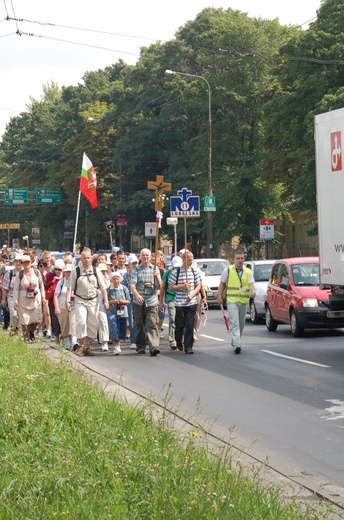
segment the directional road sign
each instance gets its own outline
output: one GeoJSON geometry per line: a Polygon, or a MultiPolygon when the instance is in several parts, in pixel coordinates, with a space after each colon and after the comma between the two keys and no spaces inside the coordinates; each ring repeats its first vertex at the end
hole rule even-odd
{"type": "Polygon", "coordinates": [[[36,189],[36,203],[39,204],[57,204],[61,203],[61,189],[53,189],[40,188],[36,189]]]}
{"type": "Polygon", "coordinates": [[[5,188],[5,204],[28,204],[28,189],[26,188],[5,188]]]}
{"type": "Polygon", "coordinates": [[[178,196],[170,196],[170,212],[171,216],[176,217],[200,217],[200,197],[192,195],[192,190],[188,190],[187,188],[182,188],[182,190],[177,191],[178,196]]]}

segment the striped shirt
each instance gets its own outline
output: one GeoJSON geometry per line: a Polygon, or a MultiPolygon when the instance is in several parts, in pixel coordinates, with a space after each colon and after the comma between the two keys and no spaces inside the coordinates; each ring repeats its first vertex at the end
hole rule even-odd
{"type": "MultiPolygon", "coordinates": [[[[178,269],[174,269],[169,279],[169,284],[170,286],[183,284],[186,280],[190,283],[190,287],[188,293],[193,291],[197,285],[201,283],[201,277],[198,271],[190,267],[186,272],[182,267],[181,267],[178,275],[178,269]]],[[[184,289],[176,291],[175,302],[176,307],[182,307],[189,306],[197,304],[197,296],[194,296],[189,302],[187,299],[187,293],[184,289]]]]}

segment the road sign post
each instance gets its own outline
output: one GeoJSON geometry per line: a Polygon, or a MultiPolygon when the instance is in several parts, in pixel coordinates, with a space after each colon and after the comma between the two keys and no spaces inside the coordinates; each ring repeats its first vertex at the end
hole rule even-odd
{"type": "Polygon", "coordinates": [[[265,242],[265,246],[266,252],[265,254],[267,260],[269,256],[268,246],[269,242],[269,241],[274,240],[274,223],[275,223],[274,219],[261,219],[260,222],[260,240],[264,240],[265,242]]]}

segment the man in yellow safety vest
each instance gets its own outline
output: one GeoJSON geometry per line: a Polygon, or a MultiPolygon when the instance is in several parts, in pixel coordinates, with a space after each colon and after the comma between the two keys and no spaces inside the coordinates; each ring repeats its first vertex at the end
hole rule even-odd
{"type": "Polygon", "coordinates": [[[234,264],[223,271],[216,299],[219,304],[222,304],[222,294],[226,287],[226,297],[228,317],[230,327],[231,339],[231,343],[236,355],[241,352],[241,338],[245,324],[247,305],[251,299],[256,296],[253,276],[250,269],[244,266],[245,256],[241,250],[236,250],[234,257],[234,264]]]}

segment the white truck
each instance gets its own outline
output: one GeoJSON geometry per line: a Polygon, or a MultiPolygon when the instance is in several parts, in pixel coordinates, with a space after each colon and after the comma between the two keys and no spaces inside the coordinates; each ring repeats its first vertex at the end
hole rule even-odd
{"type": "Polygon", "coordinates": [[[335,110],[315,116],[316,177],[317,189],[318,228],[319,246],[320,268],[319,276],[321,285],[325,285],[331,288],[328,317],[344,317],[344,163],[343,156],[344,134],[344,108],[335,110]]]}

